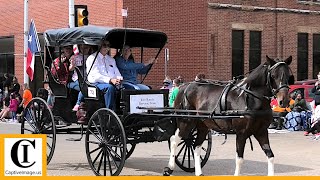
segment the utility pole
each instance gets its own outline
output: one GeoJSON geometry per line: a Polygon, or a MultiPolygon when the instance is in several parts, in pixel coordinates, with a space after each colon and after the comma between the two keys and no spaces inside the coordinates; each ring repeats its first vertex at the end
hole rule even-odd
{"type": "Polygon", "coordinates": [[[69,26],[70,28],[75,27],[75,21],[74,6],[74,0],[69,0],[69,26]]]}

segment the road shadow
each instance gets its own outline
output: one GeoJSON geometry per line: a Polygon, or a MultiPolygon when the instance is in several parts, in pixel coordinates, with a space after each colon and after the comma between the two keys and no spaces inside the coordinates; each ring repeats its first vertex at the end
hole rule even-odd
{"type": "MultiPolygon", "coordinates": [[[[168,159],[164,158],[159,158],[159,156],[151,159],[149,158],[130,158],[126,161],[125,166],[127,168],[132,168],[138,171],[144,171],[153,172],[156,174],[162,175],[163,168],[167,166],[168,159]]],[[[216,159],[214,160],[209,160],[206,164],[202,169],[204,176],[233,176],[235,168],[235,159],[216,159]]],[[[268,172],[267,162],[245,160],[242,167],[241,171],[241,175],[256,176],[266,176],[268,172]]],[[[313,170],[314,169],[299,166],[295,166],[282,164],[275,164],[275,175],[279,174],[284,175],[289,175],[294,172],[313,170]]],[[[182,170],[176,166],[175,170],[173,174],[177,176],[193,176],[195,173],[189,173],[182,170]]]]}

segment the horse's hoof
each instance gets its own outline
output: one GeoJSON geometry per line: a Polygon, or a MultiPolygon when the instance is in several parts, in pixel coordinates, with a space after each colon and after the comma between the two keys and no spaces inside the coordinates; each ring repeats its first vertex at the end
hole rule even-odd
{"type": "Polygon", "coordinates": [[[173,173],[173,169],[172,171],[169,167],[165,167],[163,171],[163,176],[169,176],[173,173]]]}
{"type": "Polygon", "coordinates": [[[205,176],[202,174],[198,175],[201,176],[205,176]]]}

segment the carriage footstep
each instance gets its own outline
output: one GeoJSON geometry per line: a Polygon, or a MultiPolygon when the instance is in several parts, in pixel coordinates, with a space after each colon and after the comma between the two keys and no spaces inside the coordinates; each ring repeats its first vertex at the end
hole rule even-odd
{"type": "Polygon", "coordinates": [[[173,169],[172,171],[169,167],[165,167],[163,172],[163,176],[171,176],[172,172],[173,174],[173,169]]]}

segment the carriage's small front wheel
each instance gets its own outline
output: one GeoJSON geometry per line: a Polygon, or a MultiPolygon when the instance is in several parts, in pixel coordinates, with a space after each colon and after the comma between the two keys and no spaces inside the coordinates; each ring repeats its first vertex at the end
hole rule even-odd
{"type": "Polygon", "coordinates": [[[47,158],[47,164],[50,164],[49,163],[52,158],[55,148],[56,140],[56,127],[53,115],[51,110],[47,104],[44,100],[38,97],[36,97],[31,100],[28,104],[24,110],[23,114],[23,118],[21,122],[21,134],[46,134],[47,138],[46,139],[46,144],[47,150],[46,148],[47,158]]]}
{"type": "Polygon", "coordinates": [[[124,165],[126,157],[126,138],[124,129],[122,124],[118,116],[112,110],[105,108],[101,108],[94,113],[90,119],[88,125],[86,133],[85,144],[86,152],[88,161],[91,168],[96,175],[100,175],[105,176],[109,175],[114,176],[119,175],[124,165]]]}
{"type": "MultiPolygon", "coordinates": [[[[179,168],[180,167],[183,170],[187,172],[194,172],[195,170],[194,163],[195,165],[194,158],[194,146],[195,140],[197,136],[197,131],[195,128],[190,134],[188,138],[184,140],[182,139],[180,143],[178,144],[176,152],[177,152],[175,158],[175,162],[179,168]]],[[[212,142],[212,135],[210,130],[206,138],[203,143],[201,149],[200,155],[201,167],[203,167],[206,163],[209,158],[211,152],[212,142]]],[[[170,147],[170,139],[169,142],[169,149],[170,147]]]]}

